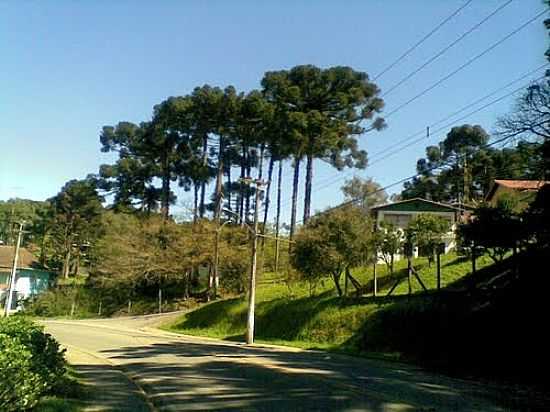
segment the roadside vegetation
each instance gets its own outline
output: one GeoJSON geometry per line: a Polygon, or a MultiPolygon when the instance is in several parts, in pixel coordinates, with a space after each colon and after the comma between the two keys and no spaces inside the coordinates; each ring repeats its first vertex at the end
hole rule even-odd
{"type": "MultiPolygon", "coordinates": [[[[257,291],[256,326],[256,335],[259,341],[308,348],[319,348],[350,351],[358,354],[361,348],[348,345],[367,319],[371,318],[374,313],[403,298],[409,299],[406,283],[407,271],[407,260],[400,260],[395,263],[394,275],[390,275],[385,264],[378,264],[377,271],[379,278],[378,298],[372,298],[372,269],[359,269],[352,274],[358,281],[367,286],[359,297],[354,294],[340,299],[330,278],[320,280],[313,291],[308,281],[283,277],[272,273],[265,273],[260,278],[257,291]],[[400,278],[402,282],[389,298],[385,296],[391,287],[400,278]]],[[[238,297],[208,304],[184,315],[173,323],[164,326],[166,329],[192,335],[199,335],[225,339],[241,340],[245,332],[247,303],[245,297],[238,297]]],[[[470,260],[451,253],[442,257],[442,285],[451,287],[455,282],[468,274],[471,268],[470,260]]],[[[435,267],[428,267],[427,257],[414,260],[424,284],[434,293],[436,282],[435,267]]],[[[413,283],[413,295],[410,299],[422,300],[426,297],[419,285],[413,283]]],[[[478,267],[482,268],[492,264],[488,256],[478,259],[478,267]]]]}
{"type": "Polygon", "coordinates": [[[0,381],[0,410],[8,412],[13,411],[40,410],[34,408],[41,404],[67,405],[72,403],[64,398],[74,395],[78,388],[78,384],[74,377],[68,372],[63,350],[61,350],[58,343],[39,326],[26,318],[16,316],[0,319],[0,370],[2,374],[0,381]]]}

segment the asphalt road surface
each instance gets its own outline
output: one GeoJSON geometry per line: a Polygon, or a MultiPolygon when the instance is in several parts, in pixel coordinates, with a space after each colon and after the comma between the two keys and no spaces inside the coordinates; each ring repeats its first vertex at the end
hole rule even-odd
{"type": "Polygon", "coordinates": [[[123,319],[84,321],[45,321],[46,329],[67,347],[71,363],[77,364],[80,371],[88,372],[87,381],[99,387],[104,396],[115,401],[111,410],[195,411],[204,410],[276,411],[485,411],[483,412],[523,409],[522,402],[513,390],[494,387],[479,383],[454,379],[427,372],[417,368],[395,363],[349,357],[320,352],[256,346],[248,347],[241,344],[191,337],[181,337],[151,328],[154,318],[127,318],[123,319]],[[143,396],[145,402],[138,407],[137,396],[143,396]],[[127,381],[125,385],[121,378],[112,374],[121,374],[127,381]]]}

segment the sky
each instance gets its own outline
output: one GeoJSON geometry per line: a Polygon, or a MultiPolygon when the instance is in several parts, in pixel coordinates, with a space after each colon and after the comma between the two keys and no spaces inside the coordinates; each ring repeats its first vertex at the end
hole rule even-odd
{"type": "MultiPolygon", "coordinates": [[[[99,133],[102,127],[122,121],[140,122],[151,119],[152,107],[169,96],[185,95],[204,83],[222,87],[233,85],[241,92],[259,88],[263,73],[309,63],[323,68],[344,65],[369,74],[382,91],[385,104],[383,115],[393,111],[508,35],[546,8],[541,0],[495,0],[473,0],[430,37],[382,76],[376,76],[466,2],[466,0],[368,0],[191,1],[61,1],[0,1],[0,200],[16,197],[43,200],[55,195],[66,181],[97,172],[100,164],[112,162],[113,156],[100,152],[99,133]],[[499,11],[399,87],[384,96],[389,89],[500,7],[499,11]]],[[[359,137],[360,146],[368,151],[371,164],[367,169],[339,172],[319,162],[315,166],[312,208],[319,210],[343,201],[339,186],[350,176],[371,177],[384,186],[414,174],[417,159],[423,156],[425,146],[439,142],[452,126],[466,123],[479,124],[491,132],[498,117],[511,110],[516,94],[499,99],[544,73],[542,68],[477,105],[469,104],[544,65],[548,38],[542,22],[547,15],[543,15],[419,98],[387,117],[387,129],[359,137]],[[465,107],[465,111],[431,129],[435,132],[390,157],[382,158],[381,151],[398,147],[396,143],[465,107]],[[459,118],[498,98],[498,102],[464,119],[459,118]]],[[[191,195],[177,189],[178,199],[176,214],[191,199],[191,195]]],[[[284,192],[285,220],[290,204],[290,190],[284,192]]],[[[286,167],[286,188],[290,188],[290,166],[286,167]]],[[[400,186],[393,186],[389,192],[400,191],[400,186]]]]}

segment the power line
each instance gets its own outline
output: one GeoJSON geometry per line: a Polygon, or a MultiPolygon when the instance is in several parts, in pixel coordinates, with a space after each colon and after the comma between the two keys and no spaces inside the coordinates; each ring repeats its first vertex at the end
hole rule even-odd
{"type": "MultiPolygon", "coordinates": [[[[430,172],[451,165],[449,164],[444,164],[442,165],[436,165],[425,170],[421,173],[417,173],[411,176],[401,179],[383,187],[367,195],[367,197],[379,193],[397,185],[420,176],[427,172],[430,172]]],[[[342,203],[336,206],[329,208],[314,215],[310,218],[324,214],[355,203],[365,199],[353,199],[342,203]]],[[[482,149],[486,149],[502,142],[509,139],[509,137],[505,136],[483,146],[482,149]]],[[[468,154],[456,157],[460,160],[468,154]]],[[[296,224],[304,223],[302,220],[296,222],[296,224]]]]}
{"type": "MultiPolygon", "coordinates": [[[[433,133],[437,133],[448,128],[454,124],[471,116],[499,102],[523,89],[533,82],[535,82],[545,77],[544,75],[539,78],[532,80],[528,83],[523,85],[504,95],[484,105],[449,123],[442,126],[434,131],[433,133]]],[[[396,154],[418,142],[425,140],[425,136],[423,136],[393,151],[369,164],[369,167],[396,154]]],[[[350,176],[351,173],[343,176],[339,175],[330,179],[321,182],[321,187],[318,186],[317,191],[323,190],[340,181],[350,176]]],[[[529,75],[541,69],[547,65],[546,63],[545,65],[541,66],[535,70],[530,72],[529,75]]],[[[505,88],[519,80],[518,78],[504,87],[505,88]]],[[[454,113],[456,114],[464,111],[464,108],[454,113]]],[[[437,135],[439,138],[443,137],[445,133],[437,135]]],[[[441,123],[441,120],[432,124],[435,125],[441,123]]],[[[520,78],[522,79],[528,75],[525,75],[520,78]]],[[[288,200],[284,205],[285,206],[288,204],[288,200]]],[[[496,92],[493,92],[489,95],[492,95],[496,92]]],[[[479,98],[478,101],[482,101],[479,98]]]]}
{"type": "MultiPolygon", "coordinates": [[[[549,62],[542,65],[525,73],[519,77],[511,81],[505,85],[498,88],[482,97],[475,100],[467,104],[460,109],[454,112],[435,122],[428,126],[431,128],[451,118],[491,97],[503,90],[522,80],[536,72],[548,66],[549,62]]],[[[405,138],[398,141],[394,144],[389,146],[374,154],[375,157],[384,153],[396,146],[409,140],[417,136],[425,133],[425,128],[417,132],[412,134],[405,138]]]]}
{"type": "Polygon", "coordinates": [[[508,0],[507,2],[501,5],[491,13],[473,26],[448,45],[441,50],[429,59],[416,69],[402,79],[393,86],[388,90],[383,93],[381,97],[386,96],[422,70],[444,54],[453,47],[481,26],[500,11],[510,4],[514,0],[508,0]]]}
{"type": "Polygon", "coordinates": [[[546,13],[550,8],[546,8],[505,36],[475,56],[471,58],[466,62],[433,84],[429,87],[405,102],[390,112],[385,117],[386,119],[393,115],[402,109],[418,99],[444,82],[467,67],[480,58],[513,36],[546,13]]]}
{"type": "MultiPolygon", "coordinates": [[[[531,81],[527,84],[523,85],[504,95],[484,105],[453,121],[442,126],[434,131],[434,134],[449,127],[453,124],[464,119],[469,117],[474,114],[501,101],[510,96],[520,91],[525,89],[528,85],[532,83],[540,80],[544,78],[544,75],[540,77],[531,81]]],[[[422,137],[411,142],[406,145],[399,148],[380,158],[375,160],[371,165],[379,162],[407,148],[416,143],[425,139],[426,138],[422,137]]]]}
{"type": "MultiPolygon", "coordinates": [[[[523,74],[519,77],[483,96],[465,105],[458,110],[436,121],[428,126],[430,129],[448,120],[491,97],[503,90],[548,66],[548,62],[523,74]]],[[[425,128],[404,138],[374,154],[375,161],[369,162],[369,167],[413,145],[418,142],[426,139],[425,135],[425,128]],[[401,147],[380,158],[376,158],[419,135],[423,136],[418,138],[404,146],[401,147]]],[[[466,118],[514,94],[528,86],[532,82],[537,81],[545,76],[531,80],[527,83],[507,94],[502,96],[471,112],[431,132],[433,138],[433,134],[445,129],[457,122],[466,118]]],[[[339,176],[322,180],[316,184],[322,186],[316,190],[322,190],[341,180],[351,176],[354,172],[339,176]]],[[[285,179],[292,177],[292,169],[286,174],[285,179]]],[[[291,200],[287,199],[281,204],[286,207],[291,200]]],[[[443,135],[439,135],[441,138],[443,135]]]]}
{"type": "Polygon", "coordinates": [[[403,60],[407,56],[428,39],[434,34],[449,21],[454,17],[474,0],[469,0],[441,22],[433,29],[416,43],[407,50],[393,62],[384,69],[377,75],[372,80],[376,80],[403,60]]]}

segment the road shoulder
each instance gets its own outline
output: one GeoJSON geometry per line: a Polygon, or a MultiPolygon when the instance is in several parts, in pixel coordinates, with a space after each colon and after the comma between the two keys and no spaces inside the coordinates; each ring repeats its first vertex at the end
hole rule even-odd
{"type": "Polygon", "coordinates": [[[155,410],[147,399],[142,389],[123,371],[118,367],[111,364],[105,359],[74,347],[65,345],[67,361],[71,364],[84,387],[85,397],[81,401],[84,406],[83,411],[89,412],[104,411],[124,411],[149,412],[155,410]]]}

